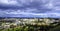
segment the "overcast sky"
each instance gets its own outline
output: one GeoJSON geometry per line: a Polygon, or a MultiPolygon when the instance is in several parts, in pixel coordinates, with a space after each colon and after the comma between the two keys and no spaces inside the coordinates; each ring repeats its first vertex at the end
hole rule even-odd
{"type": "Polygon", "coordinates": [[[0,0],[0,17],[50,17],[53,18],[51,17],[58,18],[60,17],[60,0],[0,0]]]}

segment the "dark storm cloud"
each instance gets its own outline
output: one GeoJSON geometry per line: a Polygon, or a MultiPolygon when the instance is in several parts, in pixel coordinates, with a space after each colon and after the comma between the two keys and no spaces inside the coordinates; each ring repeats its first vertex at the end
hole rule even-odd
{"type": "MultiPolygon", "coordinates": [[[[0,1],[0,9],[21,9],[19,10],[24,9],[31,8],[35,9],[33,8],[37,9],[37,13],[38,11],[41,12],[42,12],[50,11],[52,10],[47,8],[43,5],[47,4],[48,1],[43,0],[45,1],[45,3],[41,0],[10,0],[12,1],[8,0],[3,0],[5,1],[1,0],[0,1]],[[12,2],[12,3],[11,4],[11,2],[12,2]],[[16,3],[15,4],[15,2],[16,2],[16,3]],[[44,10],[45,11],[43,11],[43,10],[44,10]]],[[[35,10],[35,12],[36,12],[36,11],[35,10]]]]}

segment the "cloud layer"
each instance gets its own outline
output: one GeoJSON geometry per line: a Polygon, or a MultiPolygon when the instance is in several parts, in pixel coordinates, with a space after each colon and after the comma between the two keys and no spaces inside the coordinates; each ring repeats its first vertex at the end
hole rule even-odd
{"type": "Polygon", "coordinates": [[[60,15],[60,3],[59,5],[60,1],[58,0],[0,0],[0,17],[52,17],[56,18],[60,17],[59,13],[60,15]]]}

